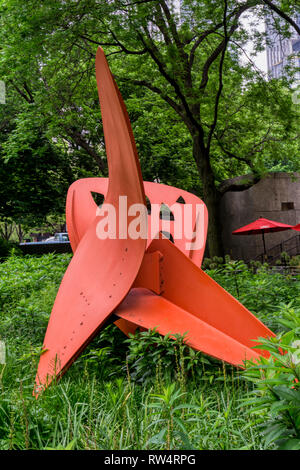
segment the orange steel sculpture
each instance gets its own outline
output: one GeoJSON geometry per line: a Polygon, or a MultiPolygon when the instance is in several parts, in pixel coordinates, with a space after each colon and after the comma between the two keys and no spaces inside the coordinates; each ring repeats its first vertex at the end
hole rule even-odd
{"type": "MultiPolygon", "coordinates": [[[[256,359],[269,353],[251,347],[259,344],[259,337],[275,336],[272,332],[242,305],[200,269],[204,251],[208,220],[206,207],[200,199],[185,191],[158,183],[143,182],[133,135],[125,105],[110,71],[103,50],[99,47],[96,57],[96,74],[110,178],[90,178],[77,181],[71,185],[67,195],[66,212],[67,225],[71,244],[74,254],[61,283],[53,308],[46,333],[37,373],[34,394],[38,395],[55,377],[60,377],[92,339],[107,323],[113,313],[118,327],[126,334],[133,333],[137,328],[148,329],[156,328],[160,334],[186,334],[186,343],[197,350],[237,366],[242,366],[244,359],[256,359]],[[101,239],[97,237],[97,224],[101,218],[91,192],[104,194],[106,203],[115,207],[118,233],[120,215],[124,217],[119,206],[119,196],[127,196],[127,206],[134,204],[146,204],[145,192],[152,204],[177,205],[179,215],[185,203],[202,208],[203,224],[197,229],[197,212],[193,209],[192,224],[195,229],[202,231],[203,244],[195,250],[187,248],[185,236],[172,242],[164,236],[164,220],[159,221],[159,238],[151,235],[151,219],[148,215],[148,239],[128,237],[127,233],[121,237],[101,239]]],[[[135,217],[125,214],[128,226],[135,217]]],[[[170,222],[169,232],[174,236],[174,222],[170,222]]]]}

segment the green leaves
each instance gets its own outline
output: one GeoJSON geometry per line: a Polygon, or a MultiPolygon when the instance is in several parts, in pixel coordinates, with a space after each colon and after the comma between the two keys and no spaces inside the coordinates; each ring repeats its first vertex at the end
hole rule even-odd
{"type": "Polygon", "coordinates": [[[300,450],[300,439],[282,439],[279,441],[279,445],[278,449],[281,450],[300,450]]]}
{"type": "MultiPolygon", "coordinates": [[[[251,172],[259,177],[268,171],[297,171],[299,167],[299,108],[293,104],[289,81],[265,80],[251,63],[241,65],[240,56],[246,42],[252,39],[256,53],[262,48],[264,36],[253,24],[249,32],[240,20],[249,11],[260,17],[267,15],[269,8],[260,9],[260,2],[219,2],[214,0],[182,1],[180,14],[171,6],[175,2],[136,2],[83,0],[79,2],[22,0],[6,0],[0,7],[0,78],[7,84],[7,104],[0,109],[0,153],[4,162],[11,161],[11,166],[0,165],[0,179],[7,182],[7,188],[0,195],[9,202],[0,213],[31,224],[50,215],[58,216],[62,214],[66,186],[79,177],[101,174],[107,177],[107,167],[94,70],[94,59],[97,45],[103,46],[128,108],[139,153],[144,179],[178,186],[204,197],[211,215],[209,241],[212,255],[223,251],[210,240],[217,240],[218,220],[212,214],[217,212],[218,191],[223,180],[251,172]],[[23,175],[35,173],[28,160],[36,163],[40,177],[40,186],[34,177],[31,186],[19,172],[24,159],[23,175]],[[226,54],[222,52],[224,29],[231,33],[226,54]],[[18,188],[15,211],[10,187],[18,188]],[[54,169],[50,155],[56,156],[54,169]],[[25,201],[19,195],[29,193],[25,201]],[[223,17],[227,10],[226,26],[223,17]]],[[[282,2],[282,8],[289,14],[296,12],[296,2],[282,2]]],[[[288,34],[285,26],[282,33],[288,34]]]]}
{"type": "MultiPolygon", "coordinates": [[[[246,371],[240,373],[187,347],[183,337],[160,336],[154,330],[140,333],[128,339],[113,325],[107,326],[92,342],[59,382],[54,384],[37,400],[31,395],[37,364],[48,319],[61,279],[70,259],[69,255],[51,255],[36,257],[11,257],[0,265],[0,334],[7,347],[7,363],[0,373],[0,449],[45,449],[143,449],[151,450],[168,449],[271,449],[276,448],[299,449],[299,382],[295,380],[300,371],[295,355],[298,349],[299,335],[294,332],[284,332],[272,341],[263,340],[263,346],[271,352],[272,359],[261,358],[260,363],[248,364],[246,371]],[[283,356],[281,350],[288,351],[283,356]]],[[[270,279],[275,290],[280,283],[285,286],[281,298],[286,301],[274,310],[274,315],[285,319],[291,315],[298,325],[296,302],[292,304],[289,299],[293,297],[295,281],[291,282],[281,275],[280,279],[266,271],[255,274],[240,266],[242,272],[236,271],[241,296],[251,287],[256,292],[261,279],[270,279]]],[[[225,272],[220,267],[214,274],[234,290],[235,285],[231,268],[225,272]]],[[[261,290],[261,297],[270,295],[270,284],[265,282],[261,290]]],[[[271,310],[265,316],[273,314],[271,310]]]]}
{"type": "Polygon", "coordinates": [[[285,386],[277,386],[273,389],[275,393],[281,400],[284,400],[291,403],[295,403],[295,406],[299,405],[299,412],[300,410],[300,389],[298,390],[292,390],[289,388],[285,386]]]}
{"type": "Polygon", "coordinates": [[[132,379],[138,383],[153,383],[153,381],[162,381],[164,376],[172,380],[175,379],[184,386],[186,377],[198,377],[203,374],[205,380],[213,380],[215,371],[220,364],[217,360],[215,365],[213,360],[203,355],[199,351],[195,351],[186,345],[184,337],[179,335],[170,333],[164,336],[162,336],[155,329],[141,332],[136,331],[135,335],[130,335],[130,338],[126,341],[128,345],[128,354],[127,359],[129,369],[132,379]],[[207,370],[204,369],[207,365],[207,370]]]}
{"type": "Polygon", "coordinates": [[[265,445],[273,443],[280,449],[285,450],[296,450],[300,449],[300,373],[298,354],[294,355],[299,351],[300,340],[298,322],[300,315],[291,308],[292,303],[289,303],[283,313],[283,320],[292,318],[291,322],[282,321],[285,325],[289,324],[296,327],[294,329],[275,338],[265,339],[261,339],[261,349],[271,352],[269,359],[263,358],[256,363],[248,363],[243,376],[255,383],[256,387],[253,392],[254,397],[252,401],[244,402],[244,405],[249,406],[249,413],[256,413],[262,410],[266,413],[266,420],[264,424],[265,445]]]}
{"type": "Polygon", "coordinates": [[[204,268],[209,267],[208,274],[234,296],[263,322],[274,332],[282,331],[284,326],[284,331],[299,328],[299,319],[300,297],[294,294],[298,292],[299,286],[298,278],[280,274],[271,270],[267,265],[263,266],[254,266],[253,264],[249,267],[240,261],[232,261],[227,258],[226,264],[212,260],[204,260],[204,268]]]}
{"type": "Polygon", "coordinates": [[[162,394],[151,394],[152,401],[148,404],[148,409],[152,409],[155,416],[155,418],[152,422],[152,426],[159,424],[161,426],[167,425],[162,430],[148,441],[148,444],[153,443],[159,444],[168,450],[172,448],[176,448],[176,437],[178,437],[182,440],[183,444],[189,448],[193,448],[189,440],[187,431],[185,425],[189,420],[184,411],[192,409],[197,409],[200,407],[186,403],[182,403],[182,399],[186,397],[186,393],[181,391],[180,388],[176,388],[175,382],[162,388],[162,394]],[[184,423],[183,422],[183,416],[185,416],[184,423]]]}
{"type": "Polygon", "coordinates": [[[74,450],[74,449],[76,445],[76,439],[74,439],[65,446],[64,446],[60,444],[56,447],[45,447],[44,451],[45,450],[74,450]]]}

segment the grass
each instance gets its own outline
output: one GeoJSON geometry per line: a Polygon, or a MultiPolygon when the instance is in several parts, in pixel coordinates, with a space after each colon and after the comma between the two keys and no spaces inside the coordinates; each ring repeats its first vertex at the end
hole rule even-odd
{"type": "Polygon", "coordinates": [[[38,400],[32,397],[32,386],[35,372],[34,361],[30,370],[26,361],[23,366],[19,364],[8,364],[2,378],[0,409],[0,449],[30,449],[65,448],[72,443],[76,449],[237,449],[261,449],[258,424],[243,408],[239,408],[240,398],[247,396],[248,391],[247,384],[237,381],[235,375],[227,377],[226,385],[215,378],[211,381],[189,381],[184,390],[180,386],[176,380],[149,383],[145,386],[128,381],[125,374],[116,375],[110,380],[101,380],[88,364],[82,368],[77,365],[67,373],[60,383],[50,387],[38,400]]]}
{"type": "MultiPolygon", "coordinates": [[[[0,449],[152,449],[274,449],[273,443],[265,445],[260,432],[265,415],[250,415],[243,403],[251,394],[254,385],[243,379],[237,371],[219,362],[208,359],[177,342],[157,337],[155,333],[149,332],[140,337],[129,340],[113,325],[106,328],[88,347],[59,382],[53,384],[37,401],[32,395],[32,391],[40,349],[58,287],[70,259],[70,255],[45,255],[41,257],[12,257],[0,265],[0,339],[5,341],[7,350],[7,363],[0,366],[0,449]],[[142,342],[144,348],[136,347],[142,342]]],[[[232,267],[226,267],[207,272],[271,327],[280,330],[278,322],[286,305],[295,299],[295,290],[299,285],[299,279],[270,274],[264,268],[254,274],[244,267],[232,272],[232,267]]]]}

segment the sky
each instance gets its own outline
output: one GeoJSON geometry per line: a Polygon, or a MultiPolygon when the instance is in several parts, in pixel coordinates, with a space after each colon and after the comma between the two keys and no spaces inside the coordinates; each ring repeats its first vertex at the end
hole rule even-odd
{"type": "MultiPolygon", "coordinates": [[[[267,73],[267,59],[266,50],[264,50],[264,51],[258,54],[253,60],[255,64],[263,73],[267,73]]],[[[260,32],[264,32],[265,30],[265,24],[263,20],[261,19],[256,18],[256,26],[258,31],[260,32]]],[[[253,22],[254,16],[249,14],[249,18],[242,18],[241,23],[248,29],[250,29],[250,24],[252,20],[253,22]]],[[[247,55],[251,56],[251,51],[253,51],[253,46],[250,41],[245,48],[247,55]]],[[[247,58],[243,53],[241,59],[243,61],[247,61],[247,58]]]]}

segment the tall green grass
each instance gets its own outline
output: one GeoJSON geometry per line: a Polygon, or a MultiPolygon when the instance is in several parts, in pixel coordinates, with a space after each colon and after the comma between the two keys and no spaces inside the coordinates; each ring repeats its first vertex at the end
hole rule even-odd
{"type": "MultiPolygon", "coordinates": [[[[0,339],[6,342],[7,363],[0,366],[0,449],[164,449],[254,449],[275,448],[272,442],[266,443],[262,438],[261,417],[249,413],[242,400],[251,399],[254,386],[232,368],[194,352],[185,346],[180,338],[176,341],[161,338],[151,331],[129,340],[113,325],[106,328],[88,347],[58,383],[53,383],[37,400],[31,395],[41,346],[51,310],[61,279],[70,260],[70,255],[45,255],[41,257],[12,257],[0,265],[0,339]]],[[[209,272],[218,282],[242,300],[245,305],[259,314],[266,323],[280,329],[277,319],[281,317],[282,305],[294,301],[297,279],[268,274],[264,269],[255,275],[245,268],[234,275],[226,268],[209,272]]]]}
{"type": "Polygon", "coordinates": [[[110,380],[103,380],[89,363],[73,366],[59,383],[51,385],[37,401],[31,394],[35,371],[35,361],[20,363],[13,363],[9,360],[1,380],[0,419],[0,449],[30,449],[65,448],[71,444],[76,449],[256,449],[263,448],[256,422],[244,409],[238,409],[241,398],[248,397],[248,386],[236,378],[234,374],[226,376],[225,382],[216,376],[211,380],[196,381],[190,379],[183,388],[179,381],[161,378],[145,385],[130,381],[125,371],[114,373],[110,380]]]}

